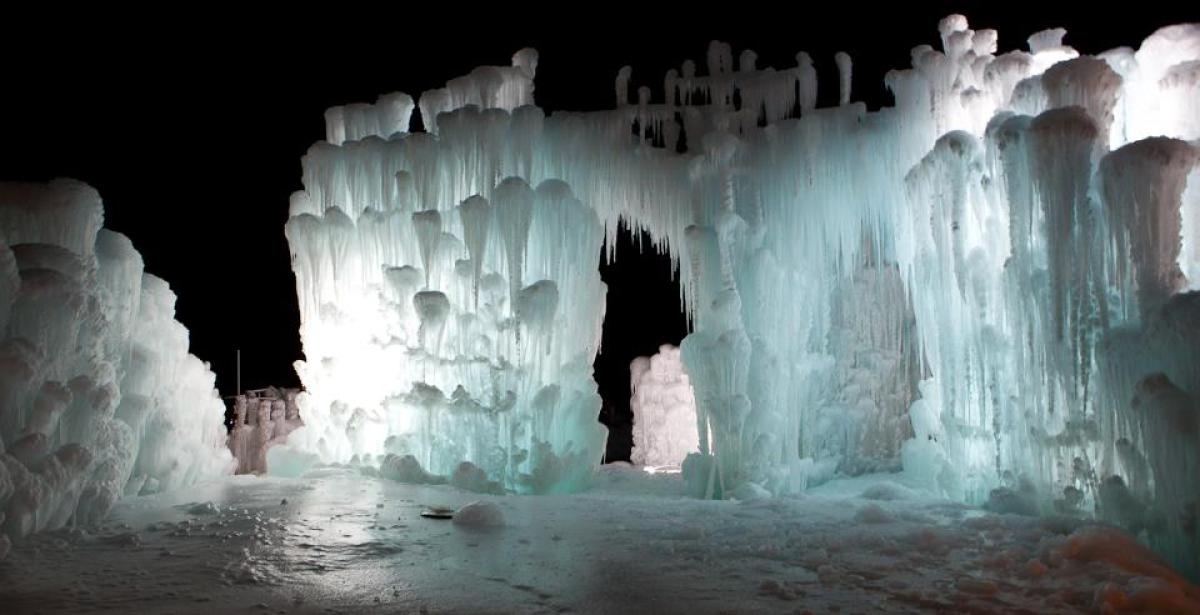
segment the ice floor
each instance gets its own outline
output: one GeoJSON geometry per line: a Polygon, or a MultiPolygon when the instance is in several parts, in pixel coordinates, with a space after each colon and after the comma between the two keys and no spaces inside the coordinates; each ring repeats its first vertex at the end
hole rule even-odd
{"type": "Polygon", "coordinates": [[[483,497],[502,508],[506,525],[493,529],[475,529],[419,516],[425,506],[459,506],[482,497],[450,488],[408,485],[363,475],[350,468],[324,468],[301,479],[233,477],[179,493],[123,500],[100,528],[57,531],[31,537],[0,564],[0,612],[364,612],[495,613],[922,612],[935,611],[1031,613],[1153,609],[1159,612],[1197,612],[1200,590],[1175,576],[1122,533],[1073,521],[994,515],[958,504],[924,499],[887,475],[828,483],[795,500],[701,501],[663,495],[678,489],[677,478],[606,466],[594,491],[574,496],[483,497]]]}

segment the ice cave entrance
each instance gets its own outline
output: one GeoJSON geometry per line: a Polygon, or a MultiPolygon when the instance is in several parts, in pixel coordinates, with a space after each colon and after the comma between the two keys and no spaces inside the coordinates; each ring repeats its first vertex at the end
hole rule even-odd
{"type": "Polygon", "coordinates": [[[594,363],[596,380],[603,402],[600,420],[609,430],[605,454],[605,462],[626,461],[648,468],[678,468],[687,452],[698,450],[695,404],[690,385],[682,370],[678,347],[688,330],[687,318],[684,312],[678,267],[665,246],[657,245],[648,231],[632,229],[622,220],[610,246],[606,241],[600,256],[600,275],[608,288],[600,351],[594,363]]]}

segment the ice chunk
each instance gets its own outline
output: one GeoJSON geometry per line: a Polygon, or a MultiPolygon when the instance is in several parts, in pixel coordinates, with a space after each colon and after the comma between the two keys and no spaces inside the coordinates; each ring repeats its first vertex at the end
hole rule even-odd
{"type": "Polygon", "coordinates": [[[503,512],[496,504],[486,501],[475,501],[461,507],[454,513],[453,522],[455,526],[471,529],[484,529],[502,527],[506,524],[503,512]]]}

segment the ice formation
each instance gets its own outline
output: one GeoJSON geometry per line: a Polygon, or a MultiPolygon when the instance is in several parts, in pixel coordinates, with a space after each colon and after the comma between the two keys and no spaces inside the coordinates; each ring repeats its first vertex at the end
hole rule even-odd
{"type": "Polygon", "coordinates": [[[941,45],[914,47],[911,67],[886,76],[897,103],[873,113],[851,99],[851,60],[839,53],[839,106],[817,109],[814,59],[801,52],[792,68],[759,68],[754,54],[713,42],[704,75],[692,61],[666,74],[661,97],[642,86],[631,99],[632,69],[618,72],[613,111],[546,115],[531,103],[534,53],[521,51],[512,66],[478,70],[422,97],[418,106],[429,131],[319,143],[309,151],[287,226],[302,313],[304,446],[334,461],[392,452],[442,476],[466,459],[511,490],[547,491],[579,488],[599,461],[604,432],[595,422],[599,402],[590,373],[605,305],[593,257],[623,217],[678,259],[692,332],[680,346],[702,426],[690,480],[718,498],[750,482],[775,494],[794,492],[834,474],[901,467],[931,490],[959,500],[1025,502],[1024,511],[1093,514],[1124,524],[1178,564],[1194,567],[1200,545],[1197,401],[1200,390],[1200,184],[1195,141],[1200,135],[1200,26],[1163,27],[1140,45],[1086,56],[1065,45],[1062,29],[1035,34],[1024,51],[999,53],[997,32],[971,29],[961,15],[940,22],[941,45]]]}
{"type": "Polygon", "coordinates": [[[681,360],[679,348],[664,344],[653,357],[640,357],[631,362],[630,371],[632,396],[630,402],[633,417],[632,436],[633,441],[632,460],[634,464],[655,468],[681,466],[686,454],[698,452],[699,432],[694,394],[681,360]]]}
{"type": "Polygon", "coordinates": [[[453,522],[456,526],[470,528],[490,528],[501,527],[505,525],[503,512],[495,503],[482,501],[474,501],[463,506],[454,513],[453,522]]]}
{"type": "Polygon", "coordinates": [[[177,488],[230,469],[231,456],[224,446],[224,406],[214,390],[214,374],[198,359],[188,353],[188,331],[173,318],[175,297],[164,281],[143,271],[143,259],[125,236],[103,229],[103,206],[95,189],[72,180],[56,180],[48,184],[0,183],[0,529],[0,542],[18,541],[30,533],[57,528],[69,523],[90,524],[102,518],[119,497],[177,488]]]}
{"type": "Polygon", "coordinates": [[[234,400],[234,423],[227,437],[228,446],[237,463],[235,474],[262,474],[268,472],[268,454],[272,447],[286,443],[288,435],[303,424],[296,401],[297,389],[278,389],[270,387],[266,389],[245,392],[236,396],[234,400]]]}
{"type": "Polygon", "coordinates": [[[13,555],[0,590],[5,612],[103,613],[116,604],[129,613],[159,612],[318,611],[343,609],[414,613],[432,605],[451,613],[565,611],[638,613],[652,611],[766,613],[797,611],[858,613],[879,604],[886,613],[1200,613],[1200,591],[1123,531],[1080,519],[989,514],[917,493],[896,482],[905,476],[870,475],[830,481],[797,498],[767,498],[748,488],[738,502],[670,498],[679,478],[646,473],[620,463],[602,465],[589,492],[569,497],[480,496],[449,489],[376,480],[355,467],[327,467],[300,480],[237,477],[119,503],[101,527],[34,536],[13,555]],[[452,522],[422,518],[430,509],[457,510],[452,522]],[[619,578],[597,584],[596,577],[619,571],[619,578]]]}

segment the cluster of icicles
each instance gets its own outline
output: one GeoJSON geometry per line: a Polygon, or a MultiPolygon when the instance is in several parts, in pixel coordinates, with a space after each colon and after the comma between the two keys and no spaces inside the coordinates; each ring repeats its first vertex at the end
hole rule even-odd
{"type": "Polygon", "coordinates": [[[80,182],[59,179],[47,184],[0,183],[0,560],[11,546],[31,533],[57,529],[69,524],[86,526],[100,521],[120,497],[181,488],[232,471],[232,458],[225,446],[224,407],[214,388],[215,377],[206,364],[188,353],[188,331],[174,319],[175,296],[163,280],[144,271],[143,259],[127,237],[103,228],[104,213],[99,193],[80,182]]]}
{"type": "Polygon", "coordinates": [[[510,491],[539,492],[581,489],[601,456],[605,433],[595,420],[600,403],[591,372],[604,313],[605,288],[596,271],[596,255],[622,219],[648,232],[679,262],[685,308],[694,326],[680,353],[696,396],[699,450],[683,467],[695,495],[718,498],[747,483],[783,495],[838,474],[902,469],[912,482],[947,497],[1033,512],[1099,515],[1135,531],[1182,566],[1200,551],[1197,399],[1200,389],[1200,211],[1196,141],[1200,128],[1200,26],[1162,28],[1140,45],[1085,57],[1063,43],[1062,29],[1034,34],[1026,50],[998,54],[996,31],[971,29],[961,15],[940,23],[941,45],[914,47],[911,67],[886,76],[897,105],[874,112],[851,100],[849,56],[838,54],[840,106],[817,109],[815,60],[803,53],[789,69],[758,68],[755,55],[713,43],[703,76],[691,61],[666,75],[661,99],[644,86],[630,103],[631,70],[619,72],[613,111],[546,115],[531,104],[537,54],[523,49],[510,67],[484,67],[420,98],[428,133],[407,133],[414,102],[403,94],[329,112],[329,139],[310,149],[287,227],[301,304],[305,427],[292,444],[330,460],[386,461],[446,476],[464,462],[510,491]]]}

